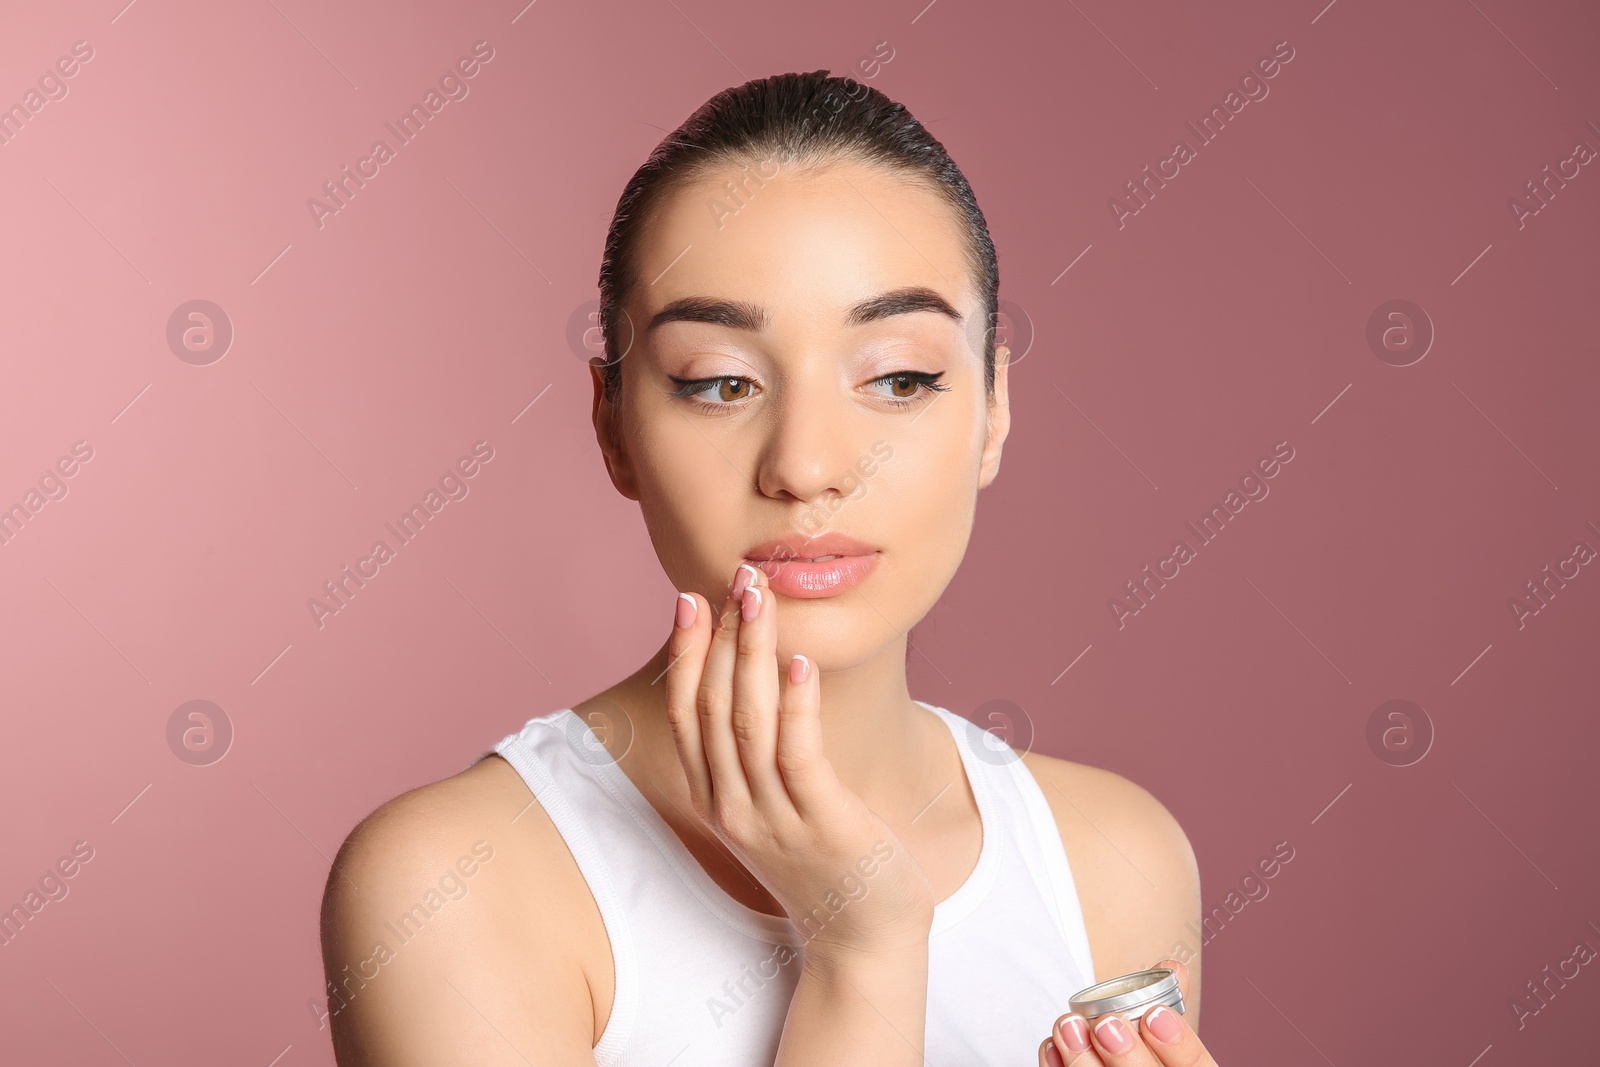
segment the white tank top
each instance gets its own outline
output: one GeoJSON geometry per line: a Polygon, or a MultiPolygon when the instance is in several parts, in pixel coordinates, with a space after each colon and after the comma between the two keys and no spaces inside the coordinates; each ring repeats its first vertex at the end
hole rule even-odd
{"type": "MultiPolygon", "coordinates": [[[[531,720],[493,747],[518,771],[566,841],[595,900],[611,944],[615,975],[615,1004],[593,1053],[597,1067],[662,1067],[666,1064],[741,1067],[773,1063],[803,957],[804,935],[787,918],[763,914],[736,901],[720,888],[622,770],[584,720],[568,707],[531,720]]],[[[975,868],[951,897],[937,903],[930,933],[925,1055],[929,1067],[1020,1067],[1037,1062],[1037,1050],[1074,993],[1094,982],[1088,938],[1072,874],[1051,810],[1036,780],[1010,745],[958,715],[918,700],[950,727],[982,820],[982,846],[975,868]]]]}

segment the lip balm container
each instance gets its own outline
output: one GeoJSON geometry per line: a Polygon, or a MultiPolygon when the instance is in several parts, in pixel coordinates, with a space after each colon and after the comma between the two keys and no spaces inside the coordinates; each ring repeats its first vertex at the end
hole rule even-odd
{"type": "Polygon", "coordinates": [[[1069,1009],[1091,1021],[1101,1015],[1112,1013],[1122,1014],[1129,1022],[1136,1022],[1157,1005],[1166,1005],[1181,1014],[1186,1012],[1176,972],[1167,968],[1153,968],[1130,973],[1087,987],[1069,999],[1069,1009]]]}

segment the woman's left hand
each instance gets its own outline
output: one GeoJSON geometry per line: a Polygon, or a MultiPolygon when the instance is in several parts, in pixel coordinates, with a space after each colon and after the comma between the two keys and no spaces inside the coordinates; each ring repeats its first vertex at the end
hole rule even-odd
{"type": "MultiPolygon", "coordinates": [[[[1182,1015],[1163,1005],[1145,1014],[1137,1025],[1114,1013],[1095,1018],[1093,1027],[1077,1013],[1067,1013],[1057,1020],[1052,1033],[1039,1046],[1039,1067],[1216,1067],[1216,1062],[1182,1015]]],[[[1188,1000],[1188,969],[1183,963],[1169,957],[1151,966],[1175,970],[1184,999],[1188,1000]]]]}

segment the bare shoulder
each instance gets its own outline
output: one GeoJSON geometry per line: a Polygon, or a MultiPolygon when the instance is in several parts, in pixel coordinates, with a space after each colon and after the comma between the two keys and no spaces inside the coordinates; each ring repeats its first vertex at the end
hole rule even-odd
{"type": "Polygon", "coordinates": [[[341,1067],[456,1062],[520,1064],[537,1049],[553,1063],[592,1066],[593,1008],[581,937],[603,925],[560,834],[515,770],[498,756],[487,757],[457,775],[404,793],[377,808],[353,829],[336,856],[325,888],[321,917],[328,1018],[341,1067]]]}
{"type": "Polygon", "coordinates": [[[1027,751],[1021,756],[1047,799],[1056,821],[1080,899],[1098,981],[1150,966],[1162,957],[1173,956],[1189,967],[1191,1022],[1197,1022],[1200,986],[1199,944],[1188,924],[1199,924],[1201,903],[1198,865],[1188,837],[1175,817],[1149,790],[1114,771],[1027,751]]]}

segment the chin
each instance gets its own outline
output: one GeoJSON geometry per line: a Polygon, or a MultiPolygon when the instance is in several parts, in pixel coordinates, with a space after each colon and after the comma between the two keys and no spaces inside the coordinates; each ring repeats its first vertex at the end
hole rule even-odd
{"type": "Polygon", "coordinates": [[[792,655],[803,654],[821,671],[830,672],[846,670],[869,662],[893,645],[901,635],[884,616],[894,617],[894,613],[876,599],[871,604],[860,597],[846,593],[835,597],[794,600],[779,597],[777,659],[781,670],[786,671],[792,655]]]}

